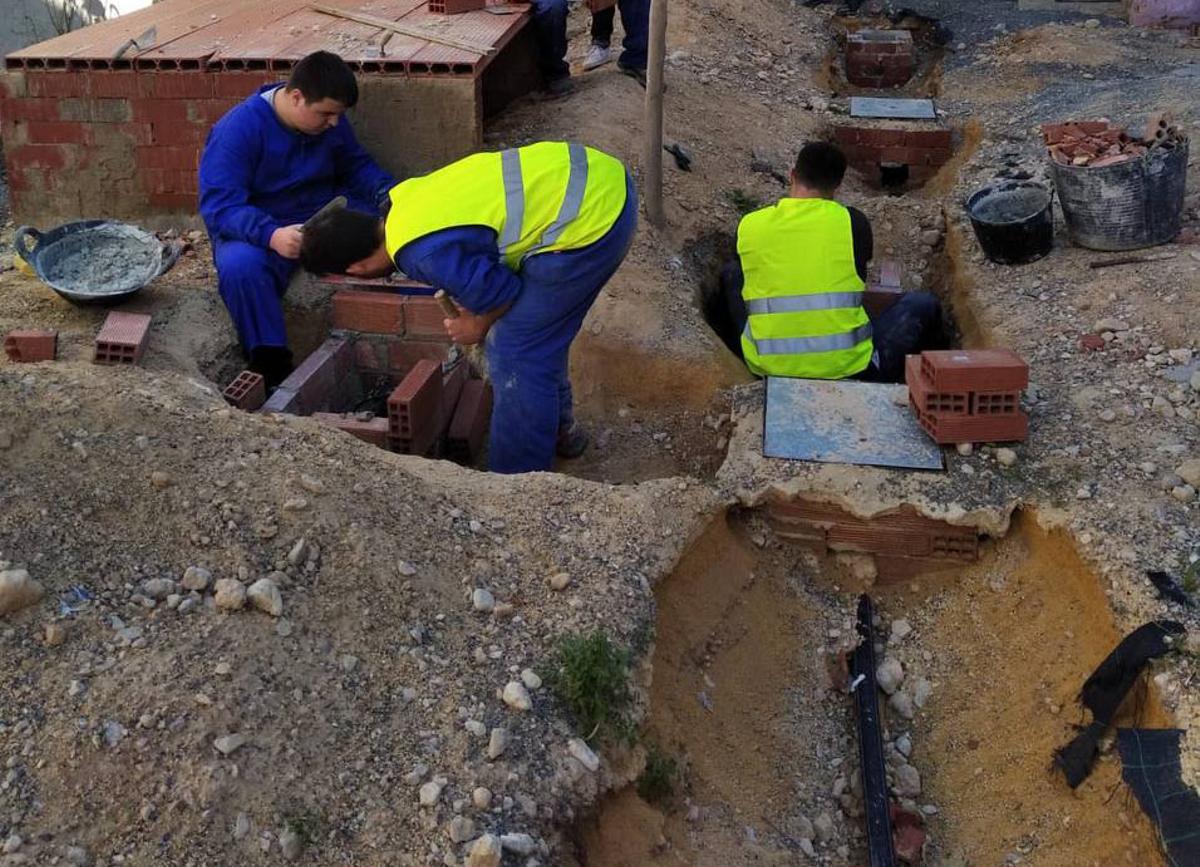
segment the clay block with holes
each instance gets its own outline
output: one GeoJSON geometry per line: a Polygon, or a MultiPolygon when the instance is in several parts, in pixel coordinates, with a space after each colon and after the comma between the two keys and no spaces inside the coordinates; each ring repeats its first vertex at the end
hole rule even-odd
{"type": "Polygon", "coordinates": [[[17,329],[9,332],[4,341],[5,353],[11,361],[21,363],[51,361],[55,359],[57,346],[57,332],[52,330],[17,329]]]}
{"type": "Polygon", "coordinates": [[[265,381],[262,375],[245,369],[225,388],[222,394],[225,400],[232,405],[245,411],[253,412],[259,409],[266,401],[266,392],[265,381]]]}
{"type": "Polygon", "coordinates": [[[457,406],[461,398],[462,391],[469,378],[469,366],[463,358],[448,372],[443,373],[441,415],[443,428],[441,434],[445,433],[450,424],[457,406]]]}
{"type": "Polygon", "coordinates": [[[480,453],[488,433],[493,399],[491,385],[483,381],[473,379],[466,382],[450,425],[447,436],[447,458],[464,463],[470,463],[480,453]]]}
{"type": "Polygon", "coordinates": [[[485,0],[428,0],[428,9],[430,13],[441,14],[458,14],[483,9],[486,4],[485,0]]]}
{"type": "Polygon", "coordinates": [[[1014,414],[952,415],[945,414],[937,415],[921,411],[910,395],[910,405],[923,429],[938,444],[1019,442],[1025,440],[1028,432],[1028,416],[1020,410],[1014,414]]]}
{"type": "Polygon", "coordinates": [[[928,388],[936,392],[1019,391],[1028,385],[1028,365],[1013,351],[1006,349],[981,349],[977,350],[946,350],[925,352],[921,356],[921,374],[928,388]]]}
{"type": "Polygon", "coordinates": [[[263,412],[273,412],[305,415],[334,406],[340,385],[355,370],[355,351],[350,341],[339,338],[329,338],[303,361],[271,395],[262,408],[263,412]]]}
{"type": "Polygon", "coordinates": [[[405,296],[388,292],[377,292],[345,289],[335,293],[332,300],[332,325],[334,329],[369,333],[401,335],[405,334],[405,296]]]}
{"type": "Polygon", "coordinates": [[[110,313],[95,339],[94,364],[135,364],[140,361],[146,346],[151,319],[149,315],[115,311],[110,313]]]}
{"type": "Polygon", "coordinates": [[[412,454],[425,455],[432,449],[439,439],[443,430],[442,405],[443,380],[441,365],[426,359],[418,362],[390,395],[387,402],[389,419],[389,446],[394,450],[412,454]]]}
{"type": "Polygon", "coordinates": [[[923,376],[920,355],[908,355],[905,360],[905,376],[911,402],[920,412],[948,415],[968,415],[971,408],[971,393],[966,391],[946,392],[935,390],[923,376]]]}
{"type": "Polygon", "coordinates": [[[363,441],[380,448],[387,448],[388,441],[389,419],[385,417],[373,417],[369,419],[361,419],[353,415],[334,413],[317,412],[312,414],[311,418],[321,423],[345,432],[363,441]]]}

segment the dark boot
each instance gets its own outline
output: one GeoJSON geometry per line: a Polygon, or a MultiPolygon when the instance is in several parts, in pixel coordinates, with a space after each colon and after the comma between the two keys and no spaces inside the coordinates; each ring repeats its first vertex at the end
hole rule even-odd
{"type": "Polygon", "coordinates": [[[294,368],[292,352],[286,347],[272,346],[257,346],[249,352],[249,369],[263,376],[267,390],[272,391],[282,383],[290,374],[294,368]]]}

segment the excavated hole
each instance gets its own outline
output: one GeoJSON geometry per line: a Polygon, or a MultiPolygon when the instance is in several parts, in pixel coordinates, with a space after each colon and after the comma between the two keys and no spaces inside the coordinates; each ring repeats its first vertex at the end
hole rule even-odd
{"type": "MultiPolygon", "coordinates": [[[[924,781],[918,802],[938,807],[927,823],[926,863],[991,864],[1016,851],[1044,865],[1162,864],[1153,829],[1130,797],[1112,795],[1121,786],[1119,762],[1109,753],[1074,793],[1050,766],[1054,749],[1069,741],[1083,716],[1073,701],[1084,679],[1119,639],[1100,579],[1083,563],[1067,533],[1042,529],[1031,513],[1018,513],[1007,537],[984,542],[979,561],[889,585],[868,587],[861,568],[844,555],[817,557],[763,529],[760,513],[733,513],[716,521],[656,589],[658,616],[649,709],[641,742],[661,749],[682,767],[682,781],[664,804],[644,803],[633,786],[613,793],[572,829],[576,866],[685,865],[700,867],[798,863],[800,834],[821,812],[836,817],[834,839],[818,848],[824,864],[855,865],[867,863],[857,779],[857,750],[850,698],[832,684],[831,647],[847,643],[857,593],[870,590],[885,619],[906,618],[915,629],[911,636],[885,650],[905,662],[908,682],[925,677],[933,684],[932,696],[911,723],[885,709],[889,739],[908,733],[913,745],[911,760],[924,781]],[[835,785],[848,791],[845,815],[832,795],[835,785]]],[[[1134,691],[1121,714],[1122,724],[1170,725],[1152,685],[1134,691]]]]}
{"type": "MultiPolygon", "coordinates": [[[[699,237],[685,245],[684,262],[691,272],[697,289],[694,300],[706,323],[719,340],[740,363],[741,359],[736,327],[720,293],[720,276],[722,268],[733,257],[736,247],[735,234],[717,231],[699,237]]],[[[957,284],[956,259],[951,259],[944,247],[930,252],[918,286],[916,276],[905,277],[904,284],[906,290],[919,288],[934,292],[942,302],[944,331],[952,349],[971,344],[964,343],[964,331],[957,318],[963,303],[963,294],[954,290],[957,284]]],[[[874,284],[879,260],[889,258],[878,253],[868,280],[868,289],[874,284]]]]}
{"type": "Polygon", "coordinates": [[[893,20],[881,17],[840,16],[834,19],[833,24],[839,31],[834,45],[826,54],[818,69],[817,83],[835,97],[884,95],[908,98],[932,98],[940,95],[945,51],[945,37],[938,20],[910,13],[893,20]],[[904,85],[883,90],[853,84],[847,79],[845,61],[847,36],[855,31],[868,30],[907,30],[912,34],[915,62],[913,74],[904,85]]]}

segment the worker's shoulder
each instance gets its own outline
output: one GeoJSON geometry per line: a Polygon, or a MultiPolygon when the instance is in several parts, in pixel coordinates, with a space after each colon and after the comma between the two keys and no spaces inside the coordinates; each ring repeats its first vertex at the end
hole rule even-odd
{"type": "Polygon", "coordinates": [[[215,136],[234,136],[251,132],[259,132],[270,118],[270,105],[263,100],[258,92],[229,109],[214,125],[212,131],[215,136]]]}

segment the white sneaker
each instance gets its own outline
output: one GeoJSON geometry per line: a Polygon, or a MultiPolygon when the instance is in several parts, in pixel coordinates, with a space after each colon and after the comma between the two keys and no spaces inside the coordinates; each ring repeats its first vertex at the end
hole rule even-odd
{"type": "Polygon", "coordinates": [[[592,43],[581,67],[586,71],[595,69],[612,61],[614,56],[611,48],[592,43]]]}

